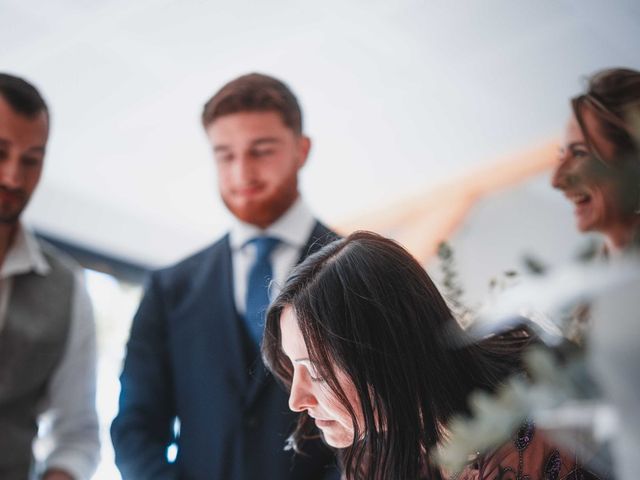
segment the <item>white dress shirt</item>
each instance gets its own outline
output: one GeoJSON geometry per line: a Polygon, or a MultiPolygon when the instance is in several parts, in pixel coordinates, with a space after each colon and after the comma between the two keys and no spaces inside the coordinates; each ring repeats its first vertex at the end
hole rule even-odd
{"type": "MultiPolygon", "coordinates": [[[[67,471],[78,480],[88,480],[96,468],[99,458],[99,429],[95,404],[96,382],[96,350],[95,327],[90,299],[85,287],[82,271],[78,269],[75,273],[75,277],[69,333],[66,349],[50,380],[47,391],[39,406],[40,412],[44,414],[41,418],[47,426],[40,441],[47,453],[42,468],[57,468],[67,471]]],[[[20,225],[0,270],[0,332],[5,325],[14,276],[32,271],[39,275],[46,276],[51,268],[32,233],[20,225]]]]}
{"type": "Polygon", "coordinates": [[[267,236],[276,238],[281,241],[275,246],[270,258],[273,272],[273,281],[270,291],[271,301],[275,298],[291,270],[300,258],[303,249],[307,243],[316,223],[315,219],[305,202],[299,197],[289,209],[275,222],[263,230],[253,225],[242,222],[236,219],[232,225],[230,232],[230,242],[232,253],[234,297],[237,312],[243,316],[246,311],[246,301],[248,278],[251,267],[255,261],[256,251],[256,245],[246,243],[257,236],[267,236]]]}

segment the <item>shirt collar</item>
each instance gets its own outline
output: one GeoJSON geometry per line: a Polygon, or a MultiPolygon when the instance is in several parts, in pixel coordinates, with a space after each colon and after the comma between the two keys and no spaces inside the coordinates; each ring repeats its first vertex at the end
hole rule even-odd
{"type": "Polygon", "coordinates": [[[267,236],[274,237],[287,244],[296,247],[302,248],[306,243],[312,231],[315,224],[315,220],[309,208],[302,198],[298,197],[291,207],[279,218],[273,223],[265,229],[234,219],[230,232],[230,243],[233,250],[241,249],[249,240],[259,236],[267,236]]]}
{"type": "Polygon", "coordinates": [[[48,274],[51,268],[43,254],[34,234],[21,224],[18,224],[17,231],[3,263],[0,269],[0,278],[6,279],[13,276],[30,272],[34,272],[40,275],[44,275],[48,274]]]}

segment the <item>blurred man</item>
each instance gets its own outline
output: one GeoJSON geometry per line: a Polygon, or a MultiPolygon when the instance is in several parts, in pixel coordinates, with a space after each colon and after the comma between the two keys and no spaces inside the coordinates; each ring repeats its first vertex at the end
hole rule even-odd
{"type": "Polygon", "coordinates": [[[44,480],[76,480],[89,479],[97,464],[99,452],[98,422],[95,407],[95,330],[91,307],[84,285],[81,270],[70,260],[39,240],[20,223],[20,216],[38,183],[41,174],[49,130],[50,119],[46,104],[37,90],[23,79],[0,73],[0,479],[5,480],[25,480],[41,473],[44,480]],[[42,465],[34,463],[32,444],[38,432],[38,421],[42,412],[48,413],[47,443],[49,452],[42,465]]]}
{"type": "Polygon", "coordinates": [[[229,82],[205,104],[202,120],[216,160],[220,196],[235,219],[229,232],[211,246],[176,265],[152,274],[133,324],[121,381],[120,411],[111,428],[117,463],[125,480],[166,479],[215,480],[310,480],[330,477],[333,458],[319,441],[310,442],[306,456],[295,456],[283,448],[295,420],[287,406],[287,394],[267,375],[259,354],[265,310],[269,302],[269,279],[280,285],[295,264],[336,236],[315,219],[298,193],[298,174],[306,161],[312,142],[303,134],[301,110],[293,93],[279,79],[252,73],[229,82]],[[177,456],[173,462],[166,459],[169,446],[177,445],[177,456]]]}

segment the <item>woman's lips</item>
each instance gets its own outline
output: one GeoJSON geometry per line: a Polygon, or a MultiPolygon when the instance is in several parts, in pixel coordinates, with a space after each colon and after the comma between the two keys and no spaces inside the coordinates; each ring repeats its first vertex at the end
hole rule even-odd
{"type": "Polygon", "coordinates": [[[570,193],[565,194],[568,200],[574,205],[575,209],[575,214],[579,215],[585,211],[590,205],[591,201],[591,197],[588,193],[580,192],[574,192],[570,193]]]}
{"type": "Polygon", "coordinates": [[[567,196],[575,205],[583,204],[589,201],[591,197],[588,194],[584,193],[577,193],[568,195],[567,196]]]}
{"type": "Polygon", "coordinates": [[[313,415],[310,412],[309,415],[314,421],[318,427],[327,427],[335,423],[334,421],[330,420],[317,418],[313,415]]]}
{"type": "Polygon", "coordinates": [[[329,427],[335,423],[335,422],[330,420],[326,420],[314,419],[315,422],[318,427],[323,428],[329,427]]]}
{"type": "Polygon", "coordinates": [[[579,229],[586,229],[590,223],[593,215],[592,198],[588,193],[582,192],[567,194],[567,198],[573,203],[574,207],[573,213],[578,225],[579,229]]]}

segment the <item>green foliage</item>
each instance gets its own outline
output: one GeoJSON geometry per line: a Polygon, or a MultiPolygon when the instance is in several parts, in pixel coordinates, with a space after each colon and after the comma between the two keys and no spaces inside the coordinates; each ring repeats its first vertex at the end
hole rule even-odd
{"type": "MultiPolygon", "coordinates": [[[[550,411],[571,400],[594,398],[598,393],[589,378],[583,354],[568,354],[569,358],[561,361],[557,352],[547,348],[535,347],[526,353],[525,359],[528,375],[517,375],[511,377],[493,394],[481,391],[474,392],[469,399],[471,416],[455,416],[449,423],[447,442],[432,453],[437,462],[447,471],[459,472],[467,465],[470,453],[476,452],[482,454],[507,442],[522,423],[533,418],[541,411],[550,411]]],[[[565,345],[569,351],[577,352],[574,346],[565,345]]]]}
{"type": "Polygon", "coordinates": [[[463,301],[464,290],[459,283],[458,276],[456,269],[454,254],[453,250],[449,244],[443,241],[438,245],[437,255],[440,260],[440,267],[443,274],[442,285],[443,291],[443,295],[452,311],[462,326],[468,326],[471,322],[473,318],[473,313],[469,307],[463,301]]]}
{"type": "MultiPolygon", "coordinates": [[[[469,398],[471,416],[456,416],[447,426],[448,431],[447,442],[432,452],[436,460],[446,471],[459,472],[474,454],[482,453],[506,443],[523,422],[534,417],[542,411],[551,411],[571,401],[597,398],[598,394],[587,372],[586,357],[583,340],[589,325],[589,309],[587,304],[567,304],[559,314],[556,322],[566,340],[553,347],[536,347],[525,353],[526,374],[511,376],[495,393],[475,392],[469,398]]],[[[443,294],[465,328],[469,326],[477,315],[463,303],[464,289],[460,286],[453,249],[446,243],[442,243],[437,250],[443,276],[443,294]]],[[[518,272],[510,270],[490,280],[489,288],[493,292],[506,290],[520,278],[518,272]]],[[[535,276],[546,276],[550,270],[544,263],[531,255],[524,257],[526,271],[535,276]]],[[[592,259],[598,250],[594,243],[589,243],[577,257],[582,263],[592,259]]]]}
{"type": "Polygon", "coordinates": [[[530,254],[526,254],[523,259],[523,261],[526,271],[533,275],[544,275],[548,270],[547,266],[543,262],[537,258],[530,254]]]}

